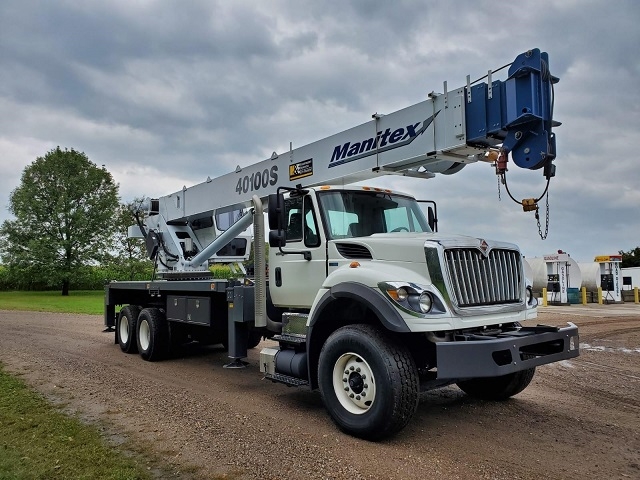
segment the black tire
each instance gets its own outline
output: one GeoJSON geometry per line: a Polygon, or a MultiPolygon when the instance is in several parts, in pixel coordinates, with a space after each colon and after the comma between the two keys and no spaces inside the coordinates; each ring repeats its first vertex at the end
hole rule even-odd
{"type": "Polygon", "coordinates": [[[258,346],[258,345],[262,340],[262,336],[263,338],[262,332],[251,329],[249,332],[248,337],[247,349],[252,349],[258,346]]]}
{"type": "Polygon", "coordinates": [[[419,398],[419,387],[418,372],[414,361],[406,347],[386,337],[379,328],[369,325],[350,325],[338,329],[327,339],[320,353],[318,373],[319,386],[325,406],[336,425],[346,433],[369,440],[378,440],[394,434],[407,425],[417,409],[419,398]]]}
{"type": "MultiPolygon", "coordinates": [[[[252,329],[248,331],[247,342],[247,349],[253,349],[258,346],[261,341],[263,336],[262,333],[252,329]]],[[[225,351],[229,351],[228,338],[226,333],[224,339],[220,342],[210,342],[213,343],[220,343],[223,347],[225,351]]]]}
{"type": "Polygon", "coordinates": [[[137,306],[129,305],[121,308],[116,324],[116,341],[119,345],[122,351],[126,353],[137,353],[138,351],[136,336],[137,324],[137,320],[141,309],[137,306]]]}
{"type": "Polygon", "coordinates": [[[157,361],[166,357],[169,350],[169,334],[167,322],[164,313],[160,310],[156,308],[145,308],[140,313],[137,324],[136,335],[138,350],[143,359],[149,361],[157,361]]]}
{"type": "Polygon", "coordinates": [[[176,322],[167,322],[168,324],[167,328],[169,332],[169,347],[170,351],[176,350],[189,341],[189,337],[188,332],[184,325],[180,323],[176,322]]]}
{"type": "Polygon", "coordinates": [[[523,391],[529,385],[533,378],[535,373],[535,368],[525,370],[501,376],[495,377],[477,378],[458,382],[457,386],[469,396],[486,400],[505,400],[523,391]]]}

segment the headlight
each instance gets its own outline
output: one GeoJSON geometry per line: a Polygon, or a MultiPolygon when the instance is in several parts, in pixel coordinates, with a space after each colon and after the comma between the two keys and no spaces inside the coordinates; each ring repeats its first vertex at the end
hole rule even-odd
{"type": "Polygon", "coordinates": [[[407,300],[408,296],[407,290],[404,288],[398,288],[396,291],[396,293],[398,301],[403,302],[404,302],[407,300]]]}
{"type": "Polygon", "coordinates": [[[432,299],[430,294],[426,292],[422,292],[419,297],[419,306],[422,313],[427,313],[431,310],[432,304],[432,299]]]}
{"type": "Polygon", "coordinates": [[[416,316],[422,316],[428,313],[433,313],[434,309],[434,298],[431,293],[420,286],[412,283],[398,282],[381,282],[377,285],[381,290],[397,307],[406,312],[416,316]]]}

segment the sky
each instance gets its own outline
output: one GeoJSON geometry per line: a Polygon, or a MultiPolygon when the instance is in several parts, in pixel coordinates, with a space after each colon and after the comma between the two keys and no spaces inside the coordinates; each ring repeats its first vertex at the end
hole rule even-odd
{"type": "MultiPolygon", "coordinates": [[[[9,218],[9,193],[18,186],[25,167],[57,146],[84,151],[97,166],[104,165],[117,180],[123,202],[138,196],[161,196],[267,158],[294,145],[301,146],[368,121],[374,112],[392,112],[424,100],[431,91],[441,92],[444,80],[451,90],[512,61],[519,54],[535,47],[549,53],[551,73],[561,79],[555,87],[555,118],[563,124],[554,130],[557,138],[557,174],[549,186],[549,236],[542,242],[534,216],[508,199],[503,187],[499,202],[497,178],[489,163],[470,164],[457,174],[426,180],[392,177],[366,182],[437,201],[440,231],[517,243],[528,258],[564,250],[577,260],[588,262],[595,256],[630,250],[640,245],[640,170],[634,152],[640,125],[640,1],[552,0],[505,2],[483,0],[447,1],[314,1],[292,0],[258,1],[168,1],[136,0],[66,1],[0,0],[0,222],[9,218]]],[[[517,170],[513,163],[508,175],[515,198],[538,197],[545,183],[541,171],[517,170]]],[[[545,228],[545,203],[541,202],[542,232],[545,228]]]]}

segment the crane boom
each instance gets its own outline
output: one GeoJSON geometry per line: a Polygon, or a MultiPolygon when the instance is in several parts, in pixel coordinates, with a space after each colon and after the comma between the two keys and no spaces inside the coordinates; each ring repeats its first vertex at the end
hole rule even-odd
{"type": "Polygon", "coordinates": [[[460,171],[466,164],[479,161],[488,149],[500,146],[505,154],[511,152],[515,163],[522,168],[537,169],[550,164],[555,157],[555,137],[551,130],[558,123],[553,121],[553,85],[559,79],[550,75],[548,53],[535,49],[519,55],[512,63],[506,81],[492,81],[490,70],[487,83],[470,84],[447,92],[446,81],[443,94],[430,93],[428,99],[387,115],[376,114],[366,123],[290,151],[242,168],[238,166],[235,171],[168,195],[159,199],[159,213],[169,222],[187,222],[210,216],[218,210],[235,206],[249,206],[253,195],[265,198],[279,187],[293,187],[298,184],[313,186],[337,182],[346,184],[391,174],[431,179],[436,173],[451,174],[460,171]]]}

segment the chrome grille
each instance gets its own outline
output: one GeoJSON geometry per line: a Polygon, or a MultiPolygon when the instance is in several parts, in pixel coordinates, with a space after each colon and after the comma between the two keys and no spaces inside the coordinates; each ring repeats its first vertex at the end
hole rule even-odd
{"type": "Polygon", "coordinates": [[[445,249],[445,259],[452,286],[452,294],[459,307],[466,307],[520,302],[520,282],[521,262],[519,252],[510,250],[498,249],[492,249],[486,257],[477,249],[469,248],[445,249]]]}

